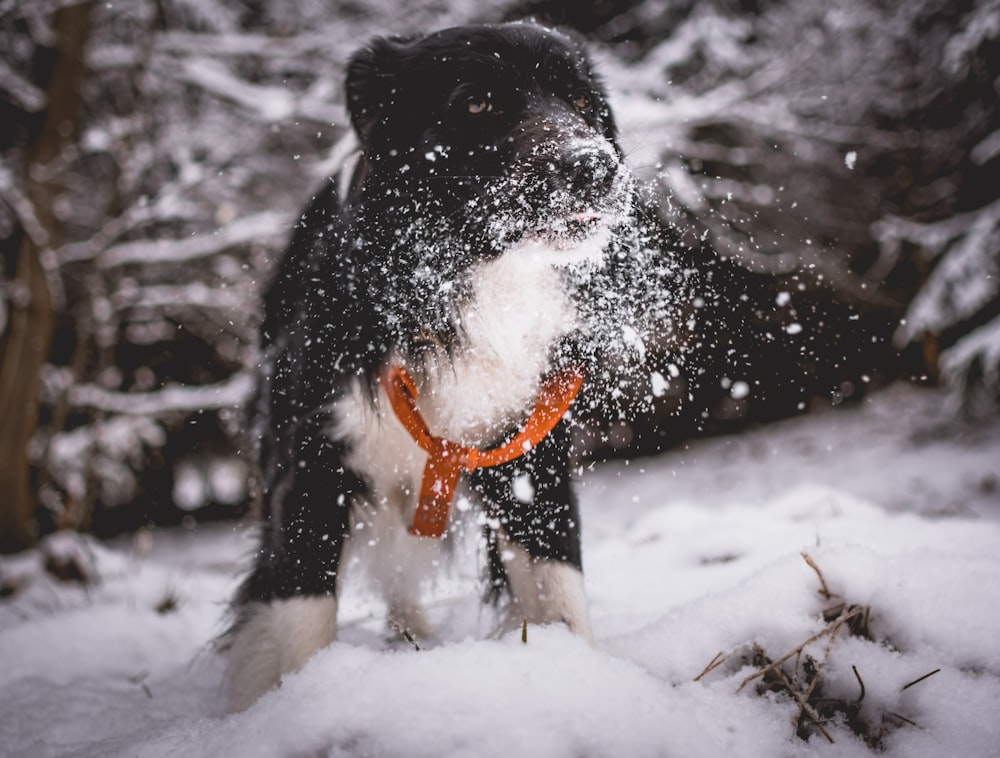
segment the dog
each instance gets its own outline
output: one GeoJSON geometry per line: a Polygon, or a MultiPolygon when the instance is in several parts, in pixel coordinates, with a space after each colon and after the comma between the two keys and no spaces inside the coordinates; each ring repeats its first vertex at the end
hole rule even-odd
{"type": "Polygon", "coordinates": [[[419,637],[430,632],[417,600],[420,582],[433,568],[449,529],[449,506],[457,492],[480,507],[486,548],[487,595],[506,604],[510,625],[560,623],[584,638],[592,637],[583,583],[578,506],[570,485],[571,427],[577,390],[590,379],[581,368],[589,316],[607,305],[599,292],[620,219],[630,216],[636,183],[625,165],[607,95],[581,42],[569,34],[529,22],[457,27],[413,38],[376,38],[349,60],[345,96],[359,151],[352,168],[330,178],[301,216],[265,301],[257,401],[263,537],[254,565],[234,600],[227,676],[232,710],[242,710],[336,637],[337,599],[348,545],[370,550],[375,580],[396,623],[419,637]]]}

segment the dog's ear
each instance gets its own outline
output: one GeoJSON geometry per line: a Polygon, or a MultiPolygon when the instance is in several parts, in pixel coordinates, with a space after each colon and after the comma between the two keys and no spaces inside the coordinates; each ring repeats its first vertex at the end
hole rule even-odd
{"type": "Polygon", "coordinates": [[[374,39],[366,46],[355,53],[347,63],[346,90],[347,105],[351,120],[363,146],[368,147],[373,128],[378,122],[387,106],[391,103],[396,79],[403,65],[409,45],[410,39],[401,37],[380,37],[374,39]]]}

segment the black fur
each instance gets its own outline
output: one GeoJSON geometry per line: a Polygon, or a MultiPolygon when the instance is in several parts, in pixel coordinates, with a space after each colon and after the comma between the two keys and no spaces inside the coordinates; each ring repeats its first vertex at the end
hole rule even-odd
{"type": "MultiPolygon", "coordinates": [[[[499,256],[523,235],[553,235],[565,240],[587,231],[579,213],[606,202],[622,172],[616,127],[603,90],[581,45],[569,36],[527,23],[455,28],[414,39],[377,39],[350,59],[346,87],[348,107],[362,150],[345,197],[339,197],[337,176],[328,181],[301,216],[265,303],[266,315],[261,334],[263,362],[257,403],[263,534],[255,565],[236,599],[237,627],[246,606],[284,598],[335,593],[352,503],[365,501],[370,484],[346,463],[347,443],[330,438],[331,405],[360,379],[372,398],[378,393],[377,376],[389,353],[418,357],[425,350],[462,351],[462,325],[455,320],[471,283],[463,275],[474,262],[499,256]],[[580,148],[597,138],[612,146],[604,152],[580,148]]],[[[519,460],[466,477],[489,517],[534,559],[550,559],[581,569],[579,513],[570,487],[568,429],[565,420],[543,443],[519,460]],[[514,477],[529,477],[533,496],[528,504],[515,500],[510,483],[514,477]]],[[[507,581],[495,534],[488,528],[490,592],[501,595],[507,581]]],[[[579,343],[570,338],[553,347],[553,363],[583,360],[579,343]]],[[[596,297],[591,310],[611,309],[636,293],[596,297]]],[[[496,429],[498,440],[513,429],[496,429]]]]}
{"type": "MultiPolygon", "coordinates": [[[[578,130],[595,129],[614,142],[615,127],[602,90],[583,51],[568,38],[525,24],[447,30],[418,40],[378,39],[351,59],[347,81],[348,104],[364,152],[346,198],[338,198],[334,180],[329,181],[302,216],[267,298],[261,345],[266,358],[258,403],[264,535],[254,571],[243,588],[242,600],[260,600],[333,591],[352,497],[364,493],[366,484],[343,465],[343,446],[326,438],[330,404],[342,391],[345,378],[363,376],[374,388],[374,377],[390,347],[419,351],[418,335],[431,333],[450,342],[455,328],[448,318],[461,291],[443,299],[432,287],[469,265],[448,246],[422,244],[423,240],[462,239],[469,258],[497,255],[500,251],[485,222],[486,212],[518,216],[525,229],[537,224],[538,199],[564,193],[567,207],[605,189],[612,167],[589,165],[570,151],[536,150],[552,141],[544,130],[548,118],[577,114],[578,130]],[[526,191],[518,196],[490,195],[487,190],[501,180],[515,182],[526,191]],[[467,100],[487,96],[494,112],[482,117],[468,114],[467,100]],[[424,283],[412,274],[423,265],[437,273],[424,283]],[[482,200],[479,218],[467,213],[469,199],[482,200]],[[590,103],[581,111],[573,100],[583,95],[590,103]]],[[[564,430],[560,430],[529,456],[506,466],[480,471],[474,480],[490,509],[511,525],[511,537],[535,554],[580,564],[578,520],[568,481],[564,430]],[[537,498],[528,508],[512,502],[507,483],[514,468],[532,473],[537,498]]]]}

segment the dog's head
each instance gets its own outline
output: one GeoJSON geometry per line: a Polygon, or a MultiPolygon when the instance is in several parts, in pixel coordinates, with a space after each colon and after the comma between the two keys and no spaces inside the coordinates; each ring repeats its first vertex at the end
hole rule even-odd
{"type": "Polygon", "coordinates": [[[447,212],[461,204],[478,209],[478,220],[505,225],[514,236],[536,233],[572,234],[621,210],[629,184],[606,95],[581,44],[569,35],[530,23],[456,27],[418,38],[377,38],[350,60],[347,79],[348,107],[365,156],[355,189],[372,201],[408,193],[420,199],[429,214],[447,212]]]}

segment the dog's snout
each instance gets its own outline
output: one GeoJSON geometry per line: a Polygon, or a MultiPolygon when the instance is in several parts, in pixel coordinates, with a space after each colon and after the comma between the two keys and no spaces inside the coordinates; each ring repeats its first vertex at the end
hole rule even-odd
{"type": "Polygon", "coordinates": [[[565,173],[569,180],[570,188],[575,195],[597,198],[607,195],[613,187],[620,163],[610,151],[593,148],[586,148],[568,152],[564,157],[565,173]]]}

